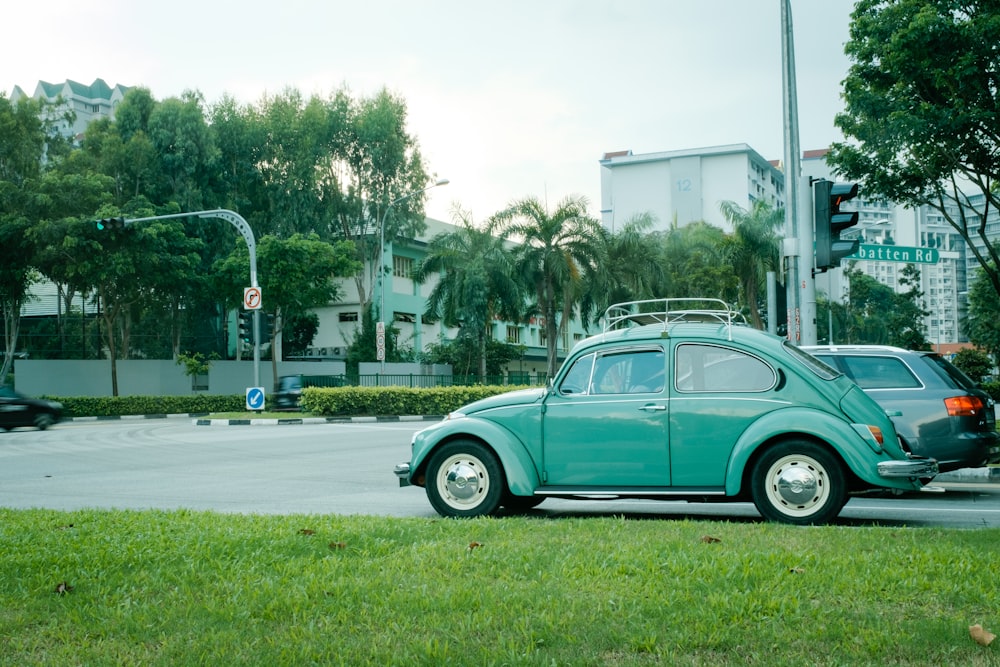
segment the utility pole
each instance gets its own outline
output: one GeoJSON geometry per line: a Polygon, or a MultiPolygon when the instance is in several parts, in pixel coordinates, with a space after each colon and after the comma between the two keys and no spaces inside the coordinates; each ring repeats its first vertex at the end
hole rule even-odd
{"type": "Polygon", "coordinates": [[[802,210],[812,211],[811,205],[804,207],[804,202],[811,202],[811,189],[801,176],[801,155],[799,139],[793,33],[790,0],[781,0],[783,111],[785,186],[785,236],[782,251],[785,273],[788,327],[787,339],[798,345],[816,343],[815,300],[815,288],[812,267],[813,250],[811,216],[806,218],[801,215],[802,210]]]}

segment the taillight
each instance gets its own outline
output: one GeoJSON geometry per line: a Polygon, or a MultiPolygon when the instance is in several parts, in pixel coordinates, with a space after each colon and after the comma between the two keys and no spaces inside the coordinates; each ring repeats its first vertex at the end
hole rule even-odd
{"type": "Polygon", "coordinates": [[[944,400],[949,416],[957,417],[966,416],[976,416],[980,410],[984,408],[982,400],[975,396],[960,396],[949,398],[944,400]]]}
{"type": "Polygon", "coordinates": [[[866,425],[874,438],[880,446],[884,444],[884,437],[882,432],[880,428],[876,426],[872,425],[866,425]]]}

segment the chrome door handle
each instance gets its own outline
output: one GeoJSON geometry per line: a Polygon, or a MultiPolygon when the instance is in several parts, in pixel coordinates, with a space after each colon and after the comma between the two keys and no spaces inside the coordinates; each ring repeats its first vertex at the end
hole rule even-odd
{"type": "Polygon", "coordinates": [[[650,412],[657,411],[666,411],[666,405],[648,404],[637,409],[650,412]]]}

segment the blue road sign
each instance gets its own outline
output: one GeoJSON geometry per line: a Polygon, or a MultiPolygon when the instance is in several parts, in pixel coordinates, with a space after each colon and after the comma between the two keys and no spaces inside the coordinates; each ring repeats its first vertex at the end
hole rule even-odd
{"type": "Polygon", "coordinates": [[[263,410],[265,403],[265,391],[263,387],[250,387],[246,389],[246,410],[263,410]]]}

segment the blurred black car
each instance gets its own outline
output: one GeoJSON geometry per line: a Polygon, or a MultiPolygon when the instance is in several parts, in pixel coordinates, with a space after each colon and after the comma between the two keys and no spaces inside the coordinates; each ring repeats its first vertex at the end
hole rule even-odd
{"type": "Polygon", "coordinates": [[[972,380],[947,360],[932,352],[907,350],[886,346],[835,346],[804,346],[806,351],[849,377],[882,406],[893,420],[905,449],[916,455],[937,459],[940,472],[981,466],[1000,460],[1000,436],[997,429],[994,400],[972,380]]]}
{"type": "Polygon", "coordinates": [[[42,431],[61,420],[63,406],[58,402],[28,397],[7,386],[1,386],[0,391],[0,430],[8,430],[18,427],[36,427],[42,431]]]}
{"type": "Polygon", "coordinates": [[[273,409],[278,410],[301,410],[302,377],[298,375],[280,377],[277,389],[273,396],[273,409]]]}

